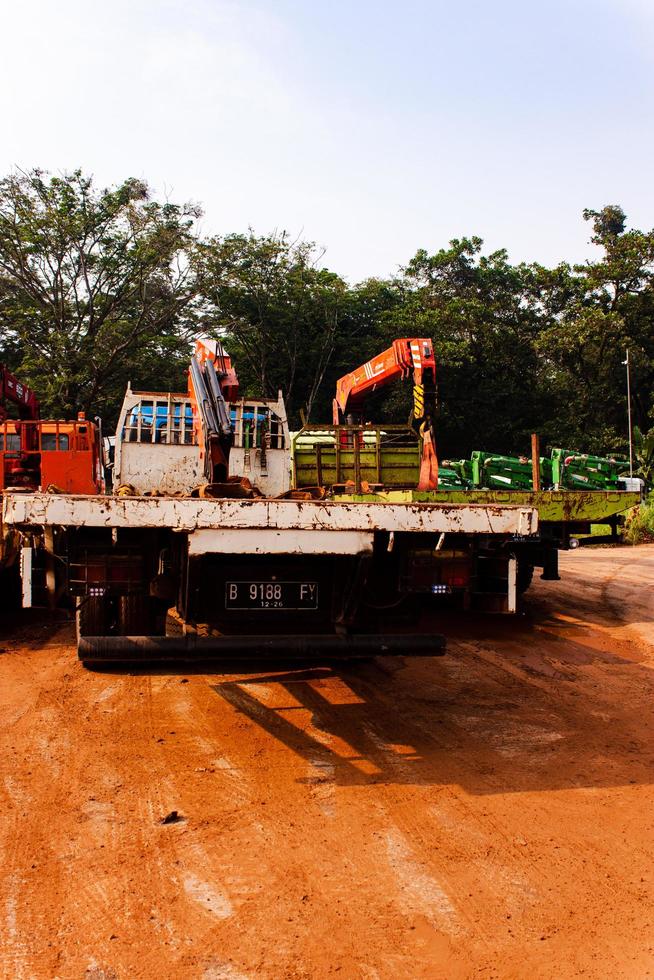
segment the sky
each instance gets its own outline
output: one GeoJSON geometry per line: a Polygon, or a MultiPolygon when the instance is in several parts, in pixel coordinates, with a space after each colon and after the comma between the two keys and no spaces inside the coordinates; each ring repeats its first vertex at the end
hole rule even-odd
{"type": "Polygon", "coordinates": [[[579,262],[596,254],[581,210],[616,202],[626,210],[630,227],[654,227],[654,0],[339,0],[0,0],[0,172],[38,167],[55,173],[80,167],[104,187],[132,176],[146,178],[157,197],[202,203],[204,234],[285,231],[325,247],[324,263],[351,281],[394,274],[420,247],[435,252],[454,237],[482,236],[485,251],[506,248],[512,261],[579,262]]]}

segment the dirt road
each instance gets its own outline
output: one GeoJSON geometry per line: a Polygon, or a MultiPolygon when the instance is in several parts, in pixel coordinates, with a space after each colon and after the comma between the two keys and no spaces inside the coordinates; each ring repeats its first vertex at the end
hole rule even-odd
{"type": "Polygon", "coordinates": [[[535,582],[526,615],[519,620],[450,618],[444,627],[450,638],[447,657],[424,660],[379,660],[336,670],[262,671],[244,674],[87,672],[76,662],[70,626],[23,625],[0,633],[0,970],[3,978],[186,979],[225,980],[301,978],[654,977],[653,840],[654,546],[572,553],[563,559],[560,583],[535,582]],[[182,820],[162,825],[161,818],[175,809],[182,820]]]}

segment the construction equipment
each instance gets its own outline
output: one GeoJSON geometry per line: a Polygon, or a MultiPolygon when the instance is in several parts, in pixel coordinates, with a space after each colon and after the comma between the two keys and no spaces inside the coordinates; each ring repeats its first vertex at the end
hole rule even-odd
{"type": "Polygon", "coordinates": [[[19,420],[34,420],[39,418],[39,403],[34,392],[15,377],[4,364],[0,364],[0,423],[6,421],[8,416],[7,407],[7,402],[13,403],[17,408],[19,420]]]}
{"type": "Polygon", "coordinates": [[[0,423],[0,491],[14,487],[33,490],[52,488],[64,493],[95,494],[101,493],[104,487],[102,470],[99,438],[97,426],[80,413],[76,421],[44,420],[22,422],[10,420],[0,423]]]}
{"type": "Polygon", "coordinates": [[[103,483],[98,428],[80,413],[75,421],[51,420],[40,420],[39,402],[34,392],[21,382],[0,364],[0,491],[8,487],[38,490],[55,486],[60,492],[97,494],[103,490],[103,483]],[[9,418],[7,403],[15,405],[18,419],[9,418]]]}
{"type": "Polygon", "coordinates": [[[361,414],[366,397],[373,392],[395,381],[413,375],[413,425],[420,434],[422,443],[418,490],[435,490],[438,485],[438,464],[436,455],[434,430],[436,389],[436,366],[432,341],[427,338],[402,338],[394,340],[390,348],[366,362],[338,380],[333,405],[333,422],[336,427],[350,414],[361,414]]]}
{"type": "Polygon", "coordinates": [[[188,378],[193,413],[199,437],[200,455],[204,462],[204,474],[208,483],[223,483],[227,480],[229,455],[234,433],[227,402],[238,400],[239,385],[236,373],[231,364],[231,360],[220,342],[202,338],[197,341],[194,355],[191,361],[188,378]]]}
{"type": "Polygon", "coordinates": [[[238,382],[229,357],[220,345],[215,349],[211,341],[201,340],[189,366],[189,392],[158,392],[133,390],[129,384],[120,412],[114,446],[113,484],[118,492],[142,493],[165,495],[186,494],[203,483],[219,488],[224,495],[229,474],[246,480],[265,496],[278,496],[290,489],[289,431],[283,399],[280,392],[277,399],[247,399],[238,397],[238,382]]]}
{"type": "Polygon", "coordinates": [[[241,656],[245,653],[338,656],[388,650],[416,653],[441,652],[442,639],[420,628],[422,614],[445,600],[466,609],[513,613],[537,566],[545,579],[558,578],[558,550],[576,546],[575,534],[587,532],[594,521],[615,520],[641,496],[627,491],[525,490],[530,460],[485,456],[444,466],[442,484],[438,482],[433,441],[434,363],[432,342],[404,340],[340,382],[332,426],[307,426],[290,442],[283,400],[232,400],[238,392],[235,374],[224,348],[201,343],[190,366],[189,393],[127,392],[115,437],[115,496],[5,493],[4,528],[21,539],[24,602],[34,598],[30,570],[45,540],[65,571],[67,589],[76,598],[80,657],[87,662],[165,657],[241,656]],[[341,424],[342,411],[360,412],[368,391],[411,372],[419,390],[414,392],[414,427],[341,424]],[[500,480],[491,490],[472,486],[482,473],[500,480]],[[231,491],[235,479],[245,491],[240,497],[231,491]]]}
{"type": "Polygon", "coordinates": [[[552,482],[554,486],[572,490],[611,490],[624,488],[630,468],[628,458],[619,456],[609,457],[602,457],[556,448],[551,451],[552,482]]]}
{"type": "MultiPolygon", "coordinates": [[[[69,494],[7,494],[4,504],[5,526],[21,534],[24,573],[23,592],[27,604],[32,600],[31,561],[46,538],[66,571],[67,587],[77,600],[80,656],[87,661],[170,654],[171,643],[182,655],[233,655],[243,650],[308,652],[307,643],[319,656],[401,649],[408,653],[441,652],[443,638],[418,631],[420,612],[410,615],[411,630],[392,641],[385,626],[394,609],[413,597],[438,595],[445,586],[440,572],[434,590],[425,571],[425,554],[436,553],[445,537],[454,536],[478,570],[472,583],[469,571],[457,578],[480,603],[491,587],[504,593],[491,596],[494,608],[516,609],[516,563],[509,546],[515,535],[528,538],[536,531],[537,515],[533,508],[482,504],[445,506],[438,502],[389,504],[381,494],[364,503],[341,500],[324,487],[307,490],[290,486],[291,448],[283,401],[237,399],[237,380],[224,348],[201,343],[190,366],[189,395],[127,391],[115,438],[115,496],[76,496],[69,494]],[[233,500],[229,480],[243,480],[250,474],[260,494],[233,500]],[[158,643],[165,630],[166,611],[173,604],[184,635],[158,643]],[[493,581],[484,576],[484,555],[494,553],[493,581]],[[153,642],[124,642],[133,636],[152,636],[153,642]],[[196,488],[203,477],[210,485],[200,492],[196,488]]],[[[399,345],[388,374],[412,369],[416,384],[434,380],[431,347],[423,345],[410,356],[399,345]],[[426,374],[415,364],[420,355],[427,358],[426,374]]],[[[389,473],[382,440],[364,433],[355,441],[383,460],[375,470],[384,481],[389,473]]],[[[408,456],[420,467],[417,435],[412,429],[408,456]]],[[[415,419],[431,427],[431,414],[416,402],[415,419]]]]}
{"type": "MultiPolygon", "coordinates": [[[[277,399],[239,399],[239,379],[221,342],[201,337],[197,342],[189,371],[190,410],[200,451],[204,477],[209,485],[221,487],[224,495],[230,471],[241,479],[242,489],[254,484],[259,492],[265,494],[282,493],[289,489],[288,443],[289,436],[284,405],[280,392],[277,399]]],[[[231,492],[237,492],[234,480],[231,492]]]]}
{"type": "Polygon", "coordinates": [[[637,478],[629,480],[629,459],[621,456],[601,457],[553,447],[549,457],[539,457],[540,487],[534,488],[532,461],[528,456],[515,457],[490,453],[476,450],[472,452],[470,460],[444,461],[439,472],[440,489],[456,489],[459,485],[477,489],[533,490],[542,488],[546,490],[580,490],[603,491],[625,490],[638,491],[642,482],[637,478]]]}
{"type": "Polygon", "coordinates": [[[292,486],[298,490],[319,486],[337,494],[353,491],[388,489],[400,489],[418,486],[421,466],[421,445],[419,436],[412,427],[397,425],[376,426],[369,424],[353,425],[323,426],[315,425],[307,426],[293,436],[292,451],[292,486]]]}
{"type": "Polygon", "coordinates": [[[23,423],[33,422],[39,418],[39,403],[34,392],[13,375],[4,364],[0,364],[0,490],[9,485],[36,489],[39,485],[38,460],[38,436],[33,426],[29,427],[23,423]],[[17,419],[9,419],[8,403],[15,407],[17,419]]]}
{"type": "MultiPolygon", "coordinates": [[[[68,494],[98,494],[103,492],[104,484],[101,464],[98,428],[80,413],[76,421],[40,420],[39,403],[36,394],[0,364],[0,497],[9,487],[27,491],[49,490],[68,494]],[[17,418],[9,417],[9,405],[13,406],[17,418]]],[[[54,531],[48,528],[38,552],[38,561],[33,565],[31,551],[20,551],[20,536],[4,530],[0,520],[0,595],[11,606],[17,599],[20,591],[19,554],[23,573],[23,582],[30,580],[30,591],[47,597],[47,603],[53,607],[66,585],[61,575],[62,565],[56,563],[53,551],[54,531]]]]}
{"type": "MultiPolygon", "coordinates": [[[[479,451],[473,451],[471,458],[471,481],[473,487],[502,488],[529,490],[534,489],[532,463],[531,459],[526,456],[515,457],[495,454],[479,451]]],[[[552,487],[552,467],[550,459],[539,457],[541,487],[552,487]]]]}

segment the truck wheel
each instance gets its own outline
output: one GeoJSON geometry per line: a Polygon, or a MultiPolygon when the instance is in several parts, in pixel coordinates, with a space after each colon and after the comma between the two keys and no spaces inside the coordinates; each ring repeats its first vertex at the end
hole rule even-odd
{"type": "Polygon", "coordinates": [[[137,635],[148,635],[150,624],[148,597],[141,594],[120,596],[118,602],[118,615],[119,633],[124,636],[137,635]]]}
{"type": "Polygon", "coordinates": [[[106,634],[108,625],[107,603],[104,596],[91,596],[82,598],[76,610],[76,621],[77,637],[86,636],[101,636],[106,634]]]}

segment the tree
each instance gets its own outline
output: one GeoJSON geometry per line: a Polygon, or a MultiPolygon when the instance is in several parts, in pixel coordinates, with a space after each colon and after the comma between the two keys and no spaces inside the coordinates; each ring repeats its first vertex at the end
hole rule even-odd
{"type": "Polygon", "coordinates": [[[626,347],[630,349],[635,419],[642,429],[647,429],[652,410],[652,394],[654,387],[654,332],[651,327],[654,307],[654,232],[645,233],[635,230],[625,230],[626,218],[621,208],[612,204],[598,212],[586,210],[583,216],[593,224],[592,241],[605,251],[600,260],[573,267],[563,264],[551,271],[534,265],[534,296],[541,309],[543,326],[538,341],[539,352],[546,372],[551,404],[547,432],[552,439],[569,447],[603,452],[625,450],[627,433],[624,369],[622,363],[626,347]]]}
{"type": "Polygon", "coordinates": [[[537,310],[527,302],[531,273],[525,266],[511,266],[503,249],[486,256],[481,254],[483,242],[478,237],[453,240],[448,248],[431,255],[420,249],[404,270],[403,283],[405,298],[401,308],[388,319],[397,335],[433,337],[435,348],[440,408],[440,417],[437,428],[440,456],[462,456],[479,447],[498,452],[515,452],[527,446],[530,432],[537,428],[542,415],[540,400],[540,366],[535,346],[540,324],[537,310]]]}
{"type": "Polygon", "coordinates": [[[607,240],[614,240],[625,231],[626,216],[622,208],[618,205],[607,205],[600,212],[589,209],[584,209],[583,214],[584,219],[593,221],[594,235],[592,239],[596,244],[605,244],[607,240]]]}
{"type": "MultiPolygon", "coordinates": [[[[326,371],[323,383],[314,404],[313,419],[323,422],[332,422],[332,404],[338,379],[389,346],[391,340],[396,335],[392,326],[393,316],[401,307],[404,295],[401,285],[396,281],[371,278],[348,289],[344,297],[333,355],[326,371]]],[[[373,422],[392,417],[385,413],[387,399],[373,395],[367,403],[366,414],[373,422]]],[[[402,420],[407,418],[408,408],[402,420]]]]}
{"type": "MultiPolygon", "coordinates": [[[[116,418],[126,384],[156,390],[184,388],[192,340],[200,330],[225,339],[247,394],[273,396],[282,388],[293,426],[303,413],[314,421],[329,421],[336,380],[402,336],[431,336],[435,345],[440,408],[438,440],[441,457],[466,455],[474,448],[513,453],[528,450],[530,431],[539,431],[545,444],[602,453],[626,450],[627,429],[624,352],[629,347],[634,423],[643,434],[654,426],[654,233],[631,229],[619,204],[583,212],[600,258],[579,266],[512,265],[504,249],[485,255],[481,238],[459,238],[432,254],[421,248],[395,279],[374,279],[352,286],[323,265],[323,252],[310,242],[291,240],[286,233],[258,236],[251,232],[198,240],[195,228],[199,207],[153,200],[145,182],[132,179],[102,191],[79,171],[57,177],[35,170],[14,173],[0,181],[0,359],[36,390],[47,413],[70,416],[79,409],[102,414],[108,426],[116,418]]],[[[405,422],[411,407],[411,385],[398,385],[374,395],[366,409],[370,420],[405,422]]]]}
{"type": "Polygon", "coordinates": [[[195,206],[153,202],[146,183],[132,178],[115,187],[98,191],[81,170],[55,177],[36,169],[27,173],[18,171],[0,181],[0,316],[5,332],[3,347],[11,348],[22,377],[36,388],[47,412],[69,416],[79,409],[115,415],[121,389],[132,371],[142,384],[143,374],[160,377],[181,349],[183,361],[187,361],[185,343],[196,329],[195,312],[196,286],[188,254],[195,246],[193,226],[201,211],[195,206]]]}
{"type": "Polygon", "coordinates": [[[654,484],[654,427],[644,434],[636,425],[633,431],[633,447],[635,456],[636,468],[635,473],[644,479],[646,486],[651,489],[654,484]]]}
{"type": "Polygon", "coordinates": [[[322,256],[313,243],[292,241],[286,233],[258,237],[251,231],[248,235],[237,234],[214,238],[202,244],[198,252],[198,273],[202,294],[205,299],[205,327],[225,338],[247,392],[256,395],[273,396],[282,388],[289,414],[296,424],[300,408],[309,417],[335,349],[346,304],[347,287],[340,277],[319,265],[322,256]]]}

